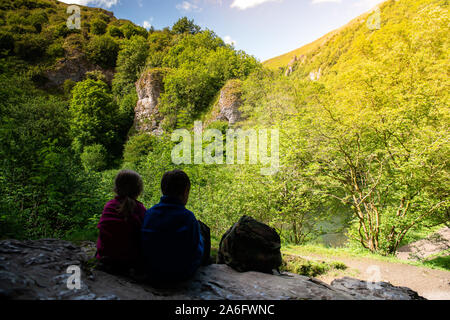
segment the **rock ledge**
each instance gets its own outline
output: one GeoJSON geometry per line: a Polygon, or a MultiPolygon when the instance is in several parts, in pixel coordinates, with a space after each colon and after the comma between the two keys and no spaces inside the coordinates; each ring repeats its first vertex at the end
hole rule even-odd
{"type": "Polygon", "coordinates": [[[333,300],[364,299],[422,299],[415,292],[407,288],[395,287],[387,283],[381,283],[382,290],[371,291],[365,282],[350,278],[338,279],[330,286],[316,279],[294,274],[286,274],[279,276],[253,272],[240,273],[225,265],[214,264],[200,269],[193,279],[170,287],[156,288],[146,284],[139,283],[135,280],[110,274],[89,268],[89,260],[95,251],[95,245],[88,241],[80,247],[66,241],[50,239],[32,241],[0,240],[0,297],[8,299],[81,300],[132,300],[136,299],[151,300],[171,299],[192,300],[240,299],[249,300],[316,300],[320,299],[333,300]],[[66,272],[69,266],[78,266],[81,271],[81,288],[72,290],[67,287],[68,279],[74,274],[66,272]]]}

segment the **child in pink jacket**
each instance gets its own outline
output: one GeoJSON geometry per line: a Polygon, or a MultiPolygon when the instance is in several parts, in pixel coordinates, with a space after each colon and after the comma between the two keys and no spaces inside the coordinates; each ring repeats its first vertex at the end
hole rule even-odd
{"type": "Polygon", "coordinates": [[[125,270],[139,265],[140,257],[140,242],[141,228],[146,210],[143,204],[137,200],[138,196],[143,192],[143,182],[141,177],[136,172],[129,170],[121,170],[115,178],[115,185],[114,190],[117,196],[108,202],[104,208],[98,225],[99,233],[97,244],[97,252],[96,257],[101,263],[105,267],[116,269],[125,270]]]}

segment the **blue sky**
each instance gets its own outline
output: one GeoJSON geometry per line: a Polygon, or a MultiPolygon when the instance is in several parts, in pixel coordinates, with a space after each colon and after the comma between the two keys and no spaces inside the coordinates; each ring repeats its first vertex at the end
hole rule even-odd
{"type": "Polygon", "coordinates": [[[235,47],[255,56],[262,61],[290,51],[315,40],[328,32],[341,26],[357,16],[371,9],[384,0],[64,0],[63,2],[104,8],[113,12],[117,18],[127,19],[148,28],[152,25],[158,30],[171,25],[181,17],[186,16],[193,20],[203,28],[211,29],[228,42],[233,42],[235,47]]]}

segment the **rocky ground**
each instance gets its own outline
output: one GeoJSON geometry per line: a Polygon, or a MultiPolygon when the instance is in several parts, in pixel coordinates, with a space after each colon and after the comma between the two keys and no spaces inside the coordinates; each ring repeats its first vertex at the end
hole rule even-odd
{"type": "Polygon", "coordinates": [[[381,261],[376,259],[361,257],[329,257],[318,254],[300,254],[301,257],[309,260],[332,261],[338,261],[344,263],[348,268],[347,270],[331,272],[317,277],[320,280],[328,284],[344,276],[352,276],[367,281],[384,281],[396,286],[404,286],[416,291],[419,295],[431,300],[450,300],[450,272],[446,271],[416,266],[398,262],[381,261]]]}
{"type": "Polygon", "coordinates": [[[400,299],[404,300],[421,299],[416,292],[404,287],[395,287],[388,283],[375,284],[351,278],[338,279],[329,285],[319,280],[294,274],[272,275],[255,272],[240,273],[225,265],[214,264],[200,269],[192,280],[169,287],[156,288],[138,281],[92,269],[89,262],[92,257],[92,242],[80,247],[66,241],[47,239],[34,241],[24,241],[8,240],[0,241],[0,297],[8,299],[63,299],[88,300],[97,299],[101,300],[130,299],[245,299],[253,300],[274,299],[278,300],[297,299],[331,299],[400,299]],[[81,267],[80,289],[69,289],[67,280],[74,279],[74,274],[66,272],[69,266],[81,267]]]}
{"type": "Polygon", "coordinates": [[[400,248],[397,253],[397,258],[404,260],[420,260],[427,259],[446,250],[450,249],[450,227],[446,227],[424,239],[414,242],[400,248]]]}

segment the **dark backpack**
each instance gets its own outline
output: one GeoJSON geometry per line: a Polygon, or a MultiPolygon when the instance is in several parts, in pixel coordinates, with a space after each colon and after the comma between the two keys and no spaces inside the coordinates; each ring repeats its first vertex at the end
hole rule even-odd
{"type": "Polygon", "coordinates": [[[223,235],[221,240],[217,259],[217,263],[224,263],[238,271],[242,272],[249,271],[258,271],[268,273],[272,273],[272,269],[278,269],[282,263],[280,238],[277,232],[272,228],[250,217],[244,215],[223,235]]]}

